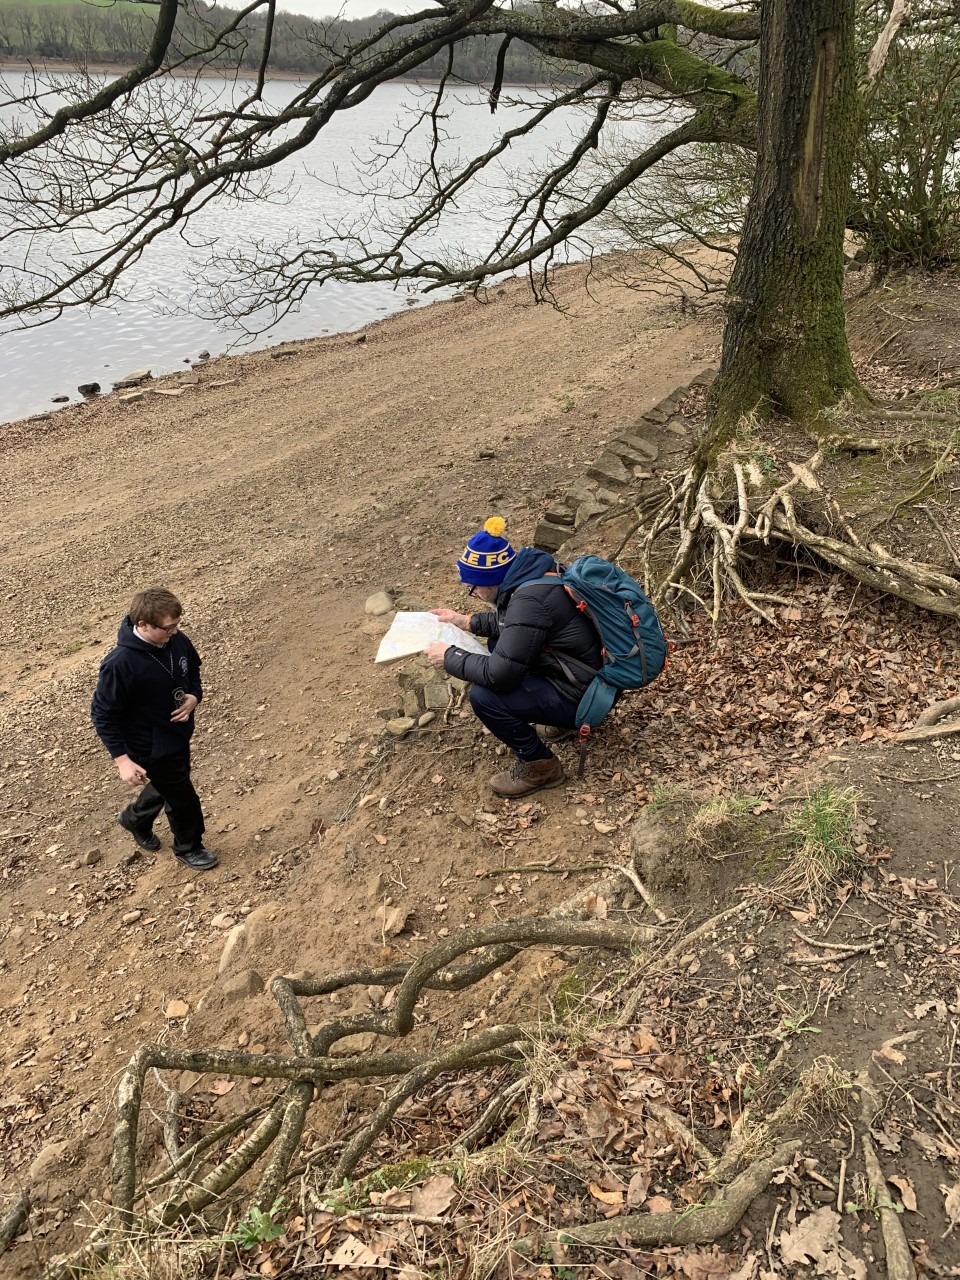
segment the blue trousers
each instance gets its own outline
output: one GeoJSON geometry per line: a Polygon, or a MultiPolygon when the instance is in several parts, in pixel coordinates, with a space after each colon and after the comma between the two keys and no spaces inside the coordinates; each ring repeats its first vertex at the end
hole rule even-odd
{"type": "Polygon", "coordinates": [[[520,759],[528,761],[547,759],[552,753],[532,728],[533,723],[569,728],[575,727],[578,698],[566,698],[554,685],[541,676],[527,675],[515,689],[505,692],[496,691],[475,684],[471,686],[470,701],[476,715],[498,739],[512,749],[520,759]]]}

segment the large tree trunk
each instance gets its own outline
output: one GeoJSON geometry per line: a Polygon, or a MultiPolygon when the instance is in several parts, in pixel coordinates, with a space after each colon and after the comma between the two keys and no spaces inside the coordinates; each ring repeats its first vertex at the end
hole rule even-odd
{"type": "Polygon", "coordinates": [[[745,413],[781,410],[802,422],[858,385],[845,336],[843,302],[843,239],[859,113],[854,36],[855,0],[763,0],[760,62],[758,164],[737,261],[729,288],[721,370],[712,399],[714,425],[721,431],[735,424],[745,413]]]}

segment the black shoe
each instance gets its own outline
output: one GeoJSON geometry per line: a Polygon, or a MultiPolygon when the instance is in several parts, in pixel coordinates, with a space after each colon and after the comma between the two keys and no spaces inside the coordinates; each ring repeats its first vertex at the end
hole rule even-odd
{"type": "Polygon", "coordinates": [[[215,868],[218,864],[219,860],[210,850],[202,845],[196,849],[174,853],[178,862],[192,870],[201,871],[215,868]]]}
{"type": "Polygon", "coordinates": [[[154,852],[160,849],[161,843],[158,837],[151,831],[145,833],[129,821],[125,816],[126,811],[121,811],[117,817],[118,824],[133,837],[136,844],[145,851],[154,852]]]}

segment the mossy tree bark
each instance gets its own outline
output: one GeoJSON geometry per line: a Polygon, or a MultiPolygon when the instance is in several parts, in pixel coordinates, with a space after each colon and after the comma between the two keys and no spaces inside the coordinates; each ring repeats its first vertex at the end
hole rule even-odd
{"type": "Polygon", "coordinates": [[[715,431],[729,430],[745,413],[779,410],[803,422],[858,386],[845,333],[842,291],[844,230],[860,113],[854,34],[855,0],[765,0],[762,17],[758,120],[758,158],[754,186],[727,301],[728,312],[720,374],[711,398],[715,431]]]}

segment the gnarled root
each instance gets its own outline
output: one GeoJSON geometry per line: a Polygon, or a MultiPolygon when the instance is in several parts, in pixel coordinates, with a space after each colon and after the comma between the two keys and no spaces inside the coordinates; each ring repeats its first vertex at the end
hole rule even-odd
{"type": "Polygon", "coordinates": [[[411,963],[345,971],[319,980],[276,978],[270,986],[283,1018],[292,1054],[257,1054],[221,1049],[193,1051],[158,1045],[143,1045],[134,1055],[120,1084],[113,1154],[113,1205],[122,1225],[133,1225],[135,1204],[150,1190],[176,1180],[178,1188],[152,1216],[162,1224],[204,1209],[252,1169],[266,1152],[272,1152],[253,1202],[268,1213],[287,1179],[291,1159],[299,1146],[316,1087],[326,1082],[400,1076],[393,1091],[345,1145],[334,1175],[337,1182],[350,1175],[404,1100],[444,1072],[463,1071],[507,1062],[519,1044],[542,1031],[542,1027],[493,1026],[467,1040],[429,1052],[377,1052],[330,1056],[331,1047],[345,1038],[363,1032],[400,1039],[413,1031],[416,1004],[425,990],[458,991],[470,986],[530,945],[629,948],[656,937],[656,929],[558,916],[501,921],[460,930],[411,963]],[[184,1153],[172,1147],[169,1166],[138,1189],[137,1143],[144,1084],[150,1069],[238,1075],[288,1081],[287,1087],[265,1106],[227,1123],[184,1153]],[[395,997],[388,1011],[333,1019],[310,1036],[301,999],[357,985],[395,987],[395,997]],[[239,1144],[202,1178],[195,1172],[198,1158],[244,1130],[251,1120],[256,1122],[239,1144]],[[461,963],[455,962],[471,951],[477,953],[461,963]]]}
{"type": "Polygon", "coordinates": [[[758,1194],[765,1189],[776,1170],[789,1162],[802,1145],[798,1140],[792,1140],[777,1147],[769,1156],[757,1159],[720,1191],[716,1199],[689,1206],[680,1212],[664,1214],[643,1213],[622,1215],[553,1233],[542,1243],[586,1246],[610,1244],[620,1240],[638,1246],[683,1246],[709,1243],[723,1237],[735,1227],[758,1194]]]}

